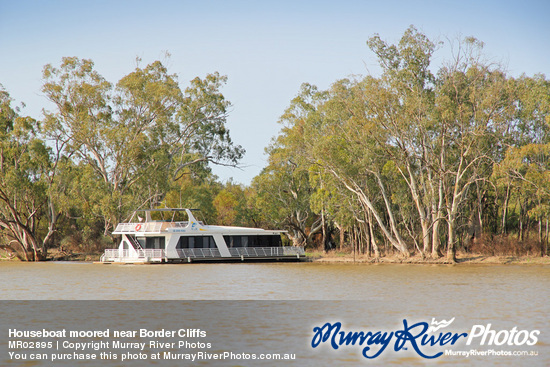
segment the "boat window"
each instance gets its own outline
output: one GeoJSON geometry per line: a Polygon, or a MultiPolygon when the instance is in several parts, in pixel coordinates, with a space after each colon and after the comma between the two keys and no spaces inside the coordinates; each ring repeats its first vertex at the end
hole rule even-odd
{"type": "Polygon", "coordinates": [[[281,247],[282,243],[280,235],[264,235],[262,236],[258,236],[257,246],[260,247],[281,247]]]}
{"type": "Polygon", "coordinates": [[[277,235],[266,235],[244,236],[224,236],[224,239],[228,248],[239,247],[281,247],[282,243],[280,235],[276,234],[277,235]]]}
{"type": "Polygon", "coordinates": [[[144,237],[137,237],[137,240],[139,244],[142,248],[145,248],[146,246],[146,238],[144,237]]]}
{"type": "Polygon", "coordinates": [[[242,242],[241,240],[242,236],[224,236],[224,239],[228,248],[238,247],[242,247],[242,242]]]}
{"type": "Polygon", "coordinates": [[[189,237],[187,236],[181,236],[178,241],[176,248],[180,249],[183,248],[189,248],[189,237]]]}
{"type": "Polygon", "coordinates": [[[209,248],[217,248],[216,242],[215,241],[213,237],[214,236],[208,236],[209,242],[209,248]]]}
{"type": "Polygon", "coordinates": [[[181,236],[178,241],[176,247],[177,249],[188,248],[217,248],[215,241],[213,236],[181,236]]]}
{"type": "Polygon", "coordinates": [[[165,238],[163,237],[146,237],[145,245],[144,248],[151,249],[164,249],[165,247],[165,238]]]}

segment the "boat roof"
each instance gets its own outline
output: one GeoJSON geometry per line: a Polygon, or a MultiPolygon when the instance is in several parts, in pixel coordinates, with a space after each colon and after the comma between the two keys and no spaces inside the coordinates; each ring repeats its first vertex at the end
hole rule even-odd
{"type": "Polygon", "coordinates": [[[192,211],[198,211],[201,209],[183,208],[161,208],[157,209],[139,209],[134,211],[130,219],[127,223],[119,223],[116,228],[113,234],[126,234],[124,233],[134,234],[138,233],[143,234],[151,234],[165,232],[172,232],[183,233],[189,230],[197,231],[204,234],[209,233],[224,233],[229,235],[234,233],[249,234],[261,234],[265,233],[278,234],[287,232],[280,230],[267,230],[259,228],[240,227],[226,226],[206,225],[202,222],[197,220],[192,213],[192,211]],[[186,211],[188,216],[188,221],[174,221],[173,215],[171,220],[153,220],[151,216],[151,212],[181,212],[186,211]],[[145,216],[144,221],[138,214],[139,222],[131,222],[138,212],[145,212],[145,216]]]}

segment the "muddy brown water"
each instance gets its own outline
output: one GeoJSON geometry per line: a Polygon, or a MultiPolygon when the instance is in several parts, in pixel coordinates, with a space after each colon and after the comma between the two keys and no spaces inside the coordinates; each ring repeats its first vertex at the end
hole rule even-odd
{"type": "MultiPolygon", "coordinates": [[[[71,327],[66,314],[76,313],[71,322],[80,317],[75,308],[85,308],[87,317],[98,327],[117,328],[108,322],[110,318],[130,319],[124,327],[152,327],[180,325],[182,319],[174,318],[174,306],[187,318],[186,325],[200,325],[219,337],[212,342],[221,347],[238,350],[244,340],[250,340],[246,347],[259,347],[273,351],[294,351],[299,359],[276,365],[380,365],[389,363],[400,365],[422,365],[427,361],[411,350],[406,353],[393,351],[393,344],[377,359],[365,360],[360,347],[345,347],[335,350],[328,345],[311,348],[312,329],[327,322],[341,322],[344,330],[387,331],[403,329],[403,319],[409,323],[456,318],[449,331],[471,333],[473,325],[491,325],[493,330],[540,330],[535,346],[480,346],[456,345],[453,349],[463,351],[475,350],[518,351],[536,352],[537,356],[443,356],[431,362],[440,365],[550,365],[550,265],[389,265],[301,263],[141,265],[107,265],[73,262],[56,262],[34,263],[0,262],[1,295],[3,319],[17,312],[5,308],[28,307],[31,313],[41,313],[33,308],[50,308],[43,313],[51,325],[71,327]],[[145,312],[151,317],[140,317],[140,312],[145,312]],[[111,313],[109,317],[102,316],[102,312],[111,313]],[[288,343],[296,339],[291,349],[288,343]],[[227,330],[234,334],[230,339],[227,330]]],[[[43,316],[17,321],[26,327],[41,321],[43,316]]],[[[271,365],[236,360],[219,365],[271,365]]],[[[133,361],[130,365],[148,365],[143,361],[133,361]]],[[[21,365],[43,365],[33,360],[21,365]]],[[[163,361],[160,365],[179,365],[174,362],[163,361]]],[[[196,365],[211,365],[203,360],[196,365]]]]}

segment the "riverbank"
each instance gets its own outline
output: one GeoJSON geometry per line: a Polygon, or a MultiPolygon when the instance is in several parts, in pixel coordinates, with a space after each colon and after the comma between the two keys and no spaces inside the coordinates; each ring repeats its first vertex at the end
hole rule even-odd
{"type": "MultiPolygon", "coordinates": [[[[444,257],[438,259],[426,258],[417,255],[406,258],[398,256],[386,256],[378,258],[369,257],[364,255],[356,255],[344,253],[332,252],[325,253],[321,252],[313,252],[307,254],[307,258],[312,262],[329,263],[354,263],[377,264],[447,264],[451,263],[444,257]]],[[[493,256],[481,254],[459,253],[456,255],[457,264],[529,264],[550,265],[550,257],[546,256],[542,257],[538,256],[493,256]]]]}
{"type": "MultiPolygon", "coordinates": [[[[377,264],[450,264],[445,257],[437,259],[423,258],[417,255],[406,258],[395,256],[386,256],[378,258],[368,257],[364,255],[358,255],[354,256],[348,253],[331,252],[325,253],[319,251],[306,254],[307,261],[325,263],[352,263],[377,264]]],[[[457,264],[537,264],[550,265],[550,257],[530,256],[493,256],[481,254],[457,253],[457,264]]],[[[48,259],[52,261],[98,261],[101,255],[100,253],[93,253],[89,254],[79,253],[66,253],[53,250],[49,253],[48,259]]]]}
{"type": "MultiPolygon", "coordinates": [[[[98,261],[102,254],[100,253],[76,253],[65,251],[61,251],[58,249],[50,249],[47,256],[46,261],[78,261],[83,262],[98,261]]],[[[0,261],[23,261],[16,257],[16,256],[5,253],[1,253],[0,256],[0,261]]]]}
{"type": "MultiPolygon", "coordinates": [[[[386,256],[378,258],[369,257],[364,255],[357,255],[341,252],[332,251],[328,252],[315,251],[306,253],[306,261],[322,263],[341,263],[374,264],[424,264],[428,265],[433,264],[450,264],[444,256],[438,259],[426,258],[417,255],[406,258],[399,256],[386,256]]],[[[542,257],[538,256],[494,256],[481,254],[457,253],[457,264],[529,264],[550,265],[550,257],[546,256],[542,257]]],[[[76,261],[85,262],[98,261],[102,254],[100,253],[77,253],[62,251],[55,249],[51,249],[48,253],[48,257],[47,261],[76,261]]],[[[0,256],[0,260],[13,261],[21,261],[15,257],[11,258],[4,256],[0,256]]]]}

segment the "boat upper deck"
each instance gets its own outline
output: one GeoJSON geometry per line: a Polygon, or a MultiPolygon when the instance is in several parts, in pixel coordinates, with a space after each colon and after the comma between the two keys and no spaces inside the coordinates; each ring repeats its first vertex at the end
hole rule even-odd
{"type": "Polygon", "coordinates": [[[213,234],[220,233],[229,235],[234,234],[280,234],[286,232],[279,230],[268,230],[257,228],[240,227],[209,225],[205,225],[202,221],[198,221],[192,214],[192,209],[158,209],[154,210],[142,210],[145,214],[145,218],[141,218],[135,211],[128,223],[119,223],[116,228],[113,234],[118,235],[126,234],[146,236],[147,235],[155,235],[173,233],[213,234]],[[172,213],[171,218],[156,220],[152,219],[151,212],[172,213]],[[187,220],[174,220],[175,213],[184,211],[187,216],[187,220]],[[136,215],[139,221],[132,221],[136,215]]]}
{"type": "Polygon", "coordinates": [[[116,228],[113,234],[125,234],[144,233],[159,234],[163,232],[176,232],[183,229],[187,228],[189,226],[189,222],[148,222],[140,223],[142,222],[132,223],[119,223],[116,228]]]}
{"type": "Polygon", "coordinates": [[[285,233],[285,231],[279,230],[268,230],[256,228],[221,226],[215,226],[205,225],[200,222],[193,222],[185,221],[183,222],[146,222],[122,223],[118,224],[113,234],[131,234],[138,235],[172,233],[195,233],[208,234],[221,233],[230,234],[234,233],[251,234],[276,234],[285,233]]]}

